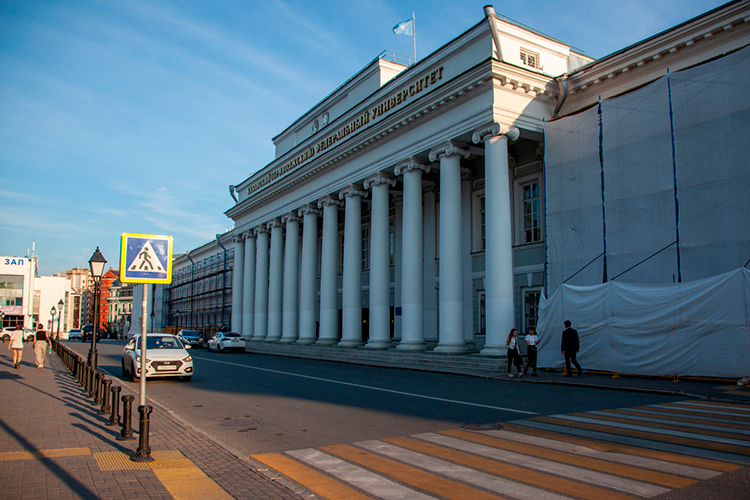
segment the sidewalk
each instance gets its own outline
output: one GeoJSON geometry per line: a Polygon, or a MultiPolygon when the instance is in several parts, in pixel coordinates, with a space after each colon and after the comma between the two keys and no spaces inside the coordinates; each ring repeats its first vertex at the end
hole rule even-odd
{"type": "MultiPolygon", "coordinates": [[[[21,368],[13,369],[11,352],[0,343],[0,473],[0,499],[188,499],[197,498],[280,499],[299,499],[304,490],[295,491],[257,472],[250,460],[236,455],[157,406],[151,415],[151,430],[149,444],[155,461],[148,463],[135,463],[129,459],[138,447],[138,440],[117,442],[120,426],[104,426],[110,416],[97,416],[101,405],[93,405],[55,352],[48,354],[44,369],[37,369],[32,350],[26,347],[21,368]]],[[[136,395],[131,424],[138,435],[137,395],[123,389],[123,394],[136,395]]]]}

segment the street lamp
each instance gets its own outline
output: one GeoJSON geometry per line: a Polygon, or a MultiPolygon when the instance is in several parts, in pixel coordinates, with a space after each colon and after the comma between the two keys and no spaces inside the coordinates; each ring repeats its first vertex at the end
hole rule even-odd
{"type": "Polygon", "coordinates": [[[56,338],[59,342],[60,336],[60,318],[61,318],[64,306],[64,302],[61,298],[58,303],[58,321],[57,336],[56,338]]]}
{"type": "Polygon", "coordinates": [[[52,306],[50,313],[51,314],[50,331],[50,338],[52,335],[52,331],[54,327],[54,317],[55,319],[56,310],[54,306],[52,306]]]}
{"type": "Polygon", "coordinates": [[[88,356],[89,365],[95,370],[97,369],[97,358],[98,356],[96,346],[97,335],[99,326],[98,324],[99,310],[100,281],[102,276],[104,267],[107,262],[99,250],[98,246],[89,261],[90,269],[95,288],[94,293],[94,310],[93,327],[91,345],[88,356]]]}

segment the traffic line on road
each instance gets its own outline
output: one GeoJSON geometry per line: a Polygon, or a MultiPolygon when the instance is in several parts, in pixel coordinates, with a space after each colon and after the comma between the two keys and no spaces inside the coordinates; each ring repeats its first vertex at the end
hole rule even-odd
{"type": "Polygon", "coordinates": [[[538,415],[538,413],[534,412],[510,408],[456,400],[401,391],[331,379],[265,368],[258,367],[208,358],[201,358],[201,360],[211,362],[271,373],[306,379],[353,387],[404,396],[430,400],[450,403],[454,404],[523,414],[530,415],[538,415]]]}
{"type": "MultiPolygon", "coordinates": [[[[639,417],[640,410],[620,409],[535,418],[502,423],[500,429],[473,431],[456,429],[376,440],[253,456],[258,460],[321,496],[334,500],[371,497],[391,500],[441,498],[478,500],[504,498],[523,500],[563,500],[567,498],[586,500],[625,500],[657,496],[739,468],[749,460],[750,441],[725,437],[730,428],[718,425],[725,422],[693,418],[687,407],[685,416],[669,415],[684,420],[696,420],[700,423],[662,419],[649,413],[639,417]]],[[[736,413],[744,408],[721,408],[736,413]]],[[[739,431],[750,428],[739,425],[739,431]]]]}
{"type": "Polygon", "coordinates": [[[353,489],[329,477],[282,454],[276,453],[250,455],[256,460],[278,471],[284,471],[284,475],[300,484],[311,491],[320,495],[329,500],[370,500],[371,497],[364,495],[353,489]]]}

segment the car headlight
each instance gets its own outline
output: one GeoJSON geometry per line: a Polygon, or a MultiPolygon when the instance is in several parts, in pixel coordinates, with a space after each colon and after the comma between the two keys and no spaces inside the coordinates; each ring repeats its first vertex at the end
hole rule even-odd
{"type": "Polygon", "coordinates": [[[187,356],[187,357],[182,359],[182,361],[188,363],[186,362],[190,362],[192,361],[192,357],[191,356],[187,356]]]}

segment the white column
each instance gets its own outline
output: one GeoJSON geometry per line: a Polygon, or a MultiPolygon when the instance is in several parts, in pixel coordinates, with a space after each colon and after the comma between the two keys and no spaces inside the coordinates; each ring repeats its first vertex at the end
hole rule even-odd
{"type": "Polygon", "coordinates": [[[271,232],[269,273],[268,304],[268,333],[265,340],[268,342],[278,341],[282,334],[282,316],[283,298],[282,291],[283,271],[284,233],[282,224],[280,220],[276,219],[267,223],[267,227],[271,232]]]}
{"type": "Polygon", "coordinates": [[[440,158],[440,179],[439,250],[440,254],[439,265],[440,286],[439,291],[439,342],[435,349],[436,352],[451,353],[462,353],[466,351],[463,329],[463,270],[461,250],[461,184],[460,157],[468,158],[469,154],[468,150],[462,149],[449,142],[430,151],[429,156],[430,162],[440,158]]]}
{"type": "Polygon", "coordinates": [[[403,188],[403,211],[402,220],[403,228],[402,267],[402,291],[401,295],[402,305],[402,337],[397,349],[418,351],[425,349],[424,334],[424,291],[423,287],[424,275],[423,258],[424,260],[423,232],[422,185],[422,173],[430,172],[430,167],[416,162],[411,159],[396,166],[395,175],[404,175],[403,188]]]}
{"type": "Polygon", "coordinates": [[[256,257],[256,241],[255,236],[251,233],[247,231],[245,243],[245,259],[243,283],[242,332],[242,336],[249,340],[254,336],[254,320],[256,257]]]}
{"type": "Polygon", "coordinates": [[[472,269],[471,253],[472,249],[471,204],[471,183],[474,177],[470,171],[464,169],[461,176],[462,210],[462,231],[461,235],[462,247],[462,262],[463,272],[462,276],[463,282],[463,303],[464,307],[463,314],[464,339],[468,346],[475,347],[474,330],[473,326],[474,322],[474,311],[472,281],[471,277],[472,269]]]}
{"type": "Polygon", "coordinates": [[[325,345],[334,345],[338,343],[340,336],[339,330],[338,295],[338,287],[337,283],[338,277],[339,250],[338,237],[338,210],[344,204],[331,196],[325,196],[318,201],[318,209],[323,208],[323,227],[321,257],[320,311],[320,327],[318,344],[325,345]]]}
{"type": "Polygon", "coordinates": [[[390,287],[389,186],[393,187],[396,183],[395,179],[383,173],[378,173],[364,180],[364,189],[372,189],[371,223],[370,232],[370,269],[369,276],[370,280],[369,307],[369,337],[366,347],[372,349],[385,349],[390,347],[390,287]]]}
{"type": "Polygon", "coordinates": [[[283,332],[280,342],[285,343],[296,342],[298,338],[299,296],[299,217],[293,213],[282,216],[282,221],[286,226],[286,237],[283,276],[283,320],[282,324],[283,332]]]}
{"type": "Polygon", "coordinates": [[[362,345],[362,293],[361,284],[362,262],[361,246],[362,242],[361,219],[361,199],[367,196],[367,192],[357,186],[351,185],[340,191],[339,198],[345,201],[344,265],[342,304],[342,339],[338,345],[344,347],[356,347],[362,345]]]}
{"type": "Polygon", "coordinates": [[[269,262],[269,233],[266,227],[262,226],[254,229],[257,249],[256,258],[255,302],[254,327],[253,341],[264,341],[267,335],[268,321],[269,262]]]}
{"type": "Polygon", "coordinates": [[[316,321],[317,285],[318,243],[318,230],[317,219],[321,212],[312,205],[308,204],[299,209],[298,214],[303,220],[302,256],[300,282],[299,344],[309,344],[315,342],[317,333],[316,321]]]}
{"type": "Polygon", "coordinates": [[[231,331],[242,334],[242,317],[243,295],[244,264],[245,258],[245,242],[244,235],[240,234],[234,238],[234,263],[232,279],[232,302],[231,325],[231,331]]]}
{"type": "Polygon", "coordinates": [[[508,141],[519,139],[519,130],[515,127],[501,127],[497,122],[474,132],[473,143],[485,142],[485,218],[486,228],[485,250],[486,268],[486,318],[487,330],[485,347],[481,350],[481,354],[498,355],[505,353],[505,341],[509,331],[515,326],[512,240],[510,190],[508,155],[508,141]]]}

